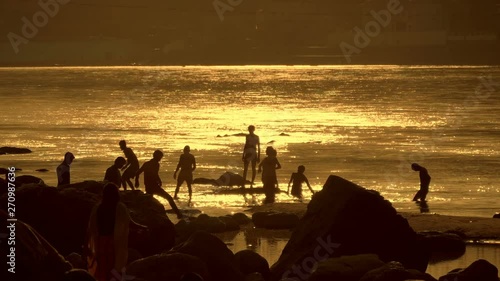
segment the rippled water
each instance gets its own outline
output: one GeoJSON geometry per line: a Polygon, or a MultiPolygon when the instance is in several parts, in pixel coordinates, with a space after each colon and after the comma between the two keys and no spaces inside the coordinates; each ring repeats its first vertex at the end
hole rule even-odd
{"type": "MultiPolygon", "coordinates": [[[[301,164],[306,165],[306,174],[315,189],[320,189],[329,174],[337,174],[363,186],[378,190],[400,210],[420,210],[410,202],[419,185],[418,174],[410,170],[410,162],[418,162],[429,169],[432,179],[428,198],[430,211],[445,214],[490,216],[500,208],[499,166],[500,146],[500,67],[324,66],[320,67],[264,66],[220,67],[136,67],[0,68],[0,145],[27,147],[33,149],[33,154],[0,156],[0,166],[15,165],[24,169],[21,174],[33,174],[41,177],[49,184],[56,184],[55,169],[66,151],[72,151],[77,157],[72,166],[72,181],[102,179],[105,170],[121,152],[117,142],[125,138],[142,162],[148,160],[155,149],[162,149],[165,153],[160,174],[168,191],[173,192],[173,171],[183,146],[190,145],[199,165],[194,177],[216,178],[227,170],[240,173],[242,169],[241,154],[244,138],[230,135],[245,132],[248,125],[255,124],[264,150],[267,145],[274,145],[283,168],[278,173],[281,188],[285,187],[291,173],[301,164]],[[33,171],[40,168],[50,169],[47,175],[33,171]],[[485,80],[489,87],[480,87],[485,80]]],[[[241,196],[206,194],[213,189],[206,186],[194,186],[193,207],[237,209],[250,203],[241,196]]],[[[286,195],[279,195],[278,201],[291,201],[286,195]]],[[[259,203],[262,198],[257,196],[254,203],[259,203]]]]}

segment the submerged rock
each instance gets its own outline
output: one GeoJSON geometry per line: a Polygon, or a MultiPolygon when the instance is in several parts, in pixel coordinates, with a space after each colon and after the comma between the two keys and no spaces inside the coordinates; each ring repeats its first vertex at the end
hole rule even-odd
{"type": "Polygon", "coordinates": [[[225,173],[221,175],[218,179],[198,178],[194,179],[193,182],[195,184],[204,184],[218,186],[243,186],[243,183],[250,185],[252,183],[248,180],[244,181],[243,177],[237,174],[230,172],[225,172],[225,173]]]}
{"type": "MultiPolygon", "coordinates": [[[[314,257],[320,255],[322,259],[337,257],[372,253],[378,255],[383,262],[398,261],[407,267],[417,269],[425,273],[428,262],[429,254],[418,240],[415,232],[409,225],[406,219],[397,214],[391,203],[387,201],[376,191],[368,190],[337,176],[330,176],[321,191],[315,194],[308,206],[306,213],[293,232],[279,259],[271,268],[274,280],[278,280],[293,267],[299,267],[306,261],[316,264],[319,260],[314,257]]],[[[305,274],[311,274],[310,270],[306,270],[305,274]]],[[[291,273],[289,277],[298,276],[291,273]]]]}
{"type": "Polygon", "coordinates": [[[23,154],[32,153],[32,151],[31,150],[26,148],[8,147],[0,147],[0,155],[5,154],[23,154]]]}
{"type": "Polygon", "coordinates": [[[486,281],[499,281],[498,275],[498,271],[497,267],[485,260],[481,259],[474,262],[468,267],[465,269],[456,269],[452,271],[446,275],[439,278],[439,281],[486,281]]]}
{"type": "Polygon", "coordinates": [[[299,222],[299,218],[296,214],[288,213],[266,212],[257,212],[252,215],[252,220],[255,226],[260,228],[275,229],[290,229],[296,227],[299,222]]]}
{"type": "Polygon", "coordinates": [[[445,260],[450,260],[458,258],[465,254],[466,248],[466,244],[464,240],[458,235],[453,233],[433,232],[419,232],[418,235],[419,239],[432,255],[432,261],[437,262],[445,260]]]}
{"type": "Polygon", "coordinates": [[[50,170],[43,168],[42,169],[38,169],[34,171],[41,172],[47,172],[50,170]]]}

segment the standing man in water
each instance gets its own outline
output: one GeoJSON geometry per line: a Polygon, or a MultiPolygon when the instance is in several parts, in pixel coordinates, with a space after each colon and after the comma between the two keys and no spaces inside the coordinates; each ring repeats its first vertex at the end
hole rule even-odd
{"type": "Polygon", "coordinates": [[[153,154],[153,158],[149,161],[145,162],[142,166],[137,172],[135,176],[135,187],[139,188],[139,180],[140,174],[144,172],[144,181],[145,189],[146,193],[152,195],[156,194],[166,199],[169,203],[179,219],[183,217],[176,205],[173,199],[161,186],[162,182],[159,176],[159,171],[160,165],[159,163],[163,157],[163,152],[156,150],[153,154]]]}
{"type": "Polygon", "coordinates": [[[127,183],[131,189],[134,190],[134,187],[132,183],[131,179],[135,177],[136,174],[139,169],[139,164],[138,160],[136,156],[131,148],[127,147],[126,142],[125,140],[121,140],[119,143],[121,149],[124,153],[125,157],[127,161],[125,165],[121,170],[125,170],[122,175],[122,185],[125,191],[126,189],[127,191],[127,183]]]}
{"type": "Polygon", "coordinates": [[[420,183],[420,189],[416,194],[413,199],[413,201],[417,201],[423,202],[427,201],[425,200],[429,190],[429,186],[431,179],[431,178],[426,168],[423,167],[416,163],[412,163],[411,166],[412,170],[417,171],[419,171],[420,183]]]}
{"type": "Polygon", "coordinates": [[[64,161],[58,166],[56,170],[58,179],[58,186],[64,185],[66,184],[70,184],[70,166],[73,161],[75,157],[71,152],[67,152],[64,157],[64,161]]]}
{"type": "Polygon", "coordinates": [[[185,145],[183,152],[180,157],[178,164],[173,176],[177,180],[177,184],[174,195],[174,199],[178,200],[178,196],[179,188],[185,180],[188,188],[189,196],[189,201],[191,201],[192,195],[192,190],[193,172],[196,168],[196,163],[195,158],[190,152],[190,147],[185,145]],[[177,178],[177,172],[181,169],[181,170],[177,178]]]}
{"type": "Polygon", "coordinates": [[[243,176],[244,179],[243,184],[244,189],[247,175],[248,167],[251,162],[252,166],[252,177],[251,186],[252,188],[255,180],[256,172],[256,165],[260,160],[260,140],[258,136],[254,134],[255,126],[251,125],[248,128],[249,133],[246,137],[242,159],[244,163],[244,167],[243,176]]]}

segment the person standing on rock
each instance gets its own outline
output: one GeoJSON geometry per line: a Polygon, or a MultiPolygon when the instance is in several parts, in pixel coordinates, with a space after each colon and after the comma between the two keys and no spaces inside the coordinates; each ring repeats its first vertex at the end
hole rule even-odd
{"type": "Polygon", "coordinates": [[[260,141],[259,137],[255,133],[255,126],[251,125],[248,128],[249,133],[246,137],[245,145],[244,146],[242,159],[244,163],[243,180],[244,178],[243,184],[243,188],[245,187],[246,177],[247,177],[248,167],[251,162],[252,166],[252,177],[251,186],[252,188],[255,180],[256,172],[256,164],[260,162],[260,141]]]}
{"type": "Polygon", "coordinates": [[[139,180],[140,174],[144,172],[144,181],[145,189],[146,193],[152,195],[156,194],[166,199],[167,200],[179,219],[183,217],[176,205],[173,199],[161,186],[162,182],[159,176],[159,171],[160,165],[159,163],[163,157],[163,152],[156,150],[153,154],[153,158],[149,161],[143,164],[141,168],[137,172],[135,176],[135,187],[139,188],[139,180]]]}
{"type": "Polygon", "coordinates": [[[415,195],[413,199],[413,201],[419,201],[424,202],[426,201],[426,197],[429,191],[429,186],[431,179],[431,178],[426,168],[423,167],[416,163],[412,163],[411,166],[412,170],[417,171],[419,172],[420,182],[420,189],[415,195]]]}
{"type": "Polygon", "coordinates": [[[178,200],[178,196],[179,188],[185,180],[188,188],[189,196],[189,201],[191,201],[192,196],[192,192],[193,172],[196,168],[196,163],[195,158],[190,152],[190,146],[185,146],[183,152],[184,152],[180,157],[178,164],[173,176],[177,180],[177,184],[174,195],[174,199],[178,200]],[[177,176],[177,172],[181,169],[178,178],[177,176]]]}
{"type": "Polygon", "coordinates": [[[108,281],[114,278],[113,272],[120,273],[124,270],[127,263],[128,253],[128,245],[129,229],[131,220],[128,209],[120,200],[118,188],[114,183],[107,183],[103,189],[102,201],[92,210],[89,222],[84,249],[84,258],[87,263],[87,267],[90,274],[98,281],[108,281]]]}
{"type": "Polygon", "coordinates": [[[137,170],[139,170],[139,162],[135,154],[131,148],[127,147],[126,142],[125,140],[121,140],[119,143],[121,150],[123,151],[127,161],[125,165],[121,170],[125,170],[122,175],[122,185],[125,191],[127,188],[127,183],[131,189],[134,190],[134,186],[132,183],[131,179],[135,177],[137,170]]]}
{"type": "Polygon", "coordinates": [[[122,157],[117,157],[115,160],[114,165],[113,165],[107,169],[105,174],[104,181],[106,181],[111,182],[115,184],[119,187],[122,185],[122,177],[120,171],[120,170],[126,163],[126,159],[122,157]]]}
{"type": "Polygon", "coordinates": [[[267,157],[259,164],[258,170],[259,174],[262,170],[262,177],[263,187],[266,197],[264,203],[274,203],[275,199],[275,187],[277,180],[276,170],[282,168],[276,156],[277,152],[271,147],[267,147],[266,152],[267,157]]]}
{"type": "Polygon", "coordinates": [[[70,166],[73,161],[75,157],[71,152],[67,152],[64,157],[64,161],[57,167],[56,171],[58,179],[58,187],[62,185],[70,184],[70,166]]]}

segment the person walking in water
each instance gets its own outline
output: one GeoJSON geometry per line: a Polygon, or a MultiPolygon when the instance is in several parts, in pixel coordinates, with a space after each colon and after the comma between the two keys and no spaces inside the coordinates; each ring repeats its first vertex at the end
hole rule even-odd
{"type": "Polygon", "coordinates": [[[57,167],[56,171],[58,179],[58,187],[62,185],[69,184],[70,184],[70,166],[73,161],[75,157],[71,152],[67,152],[64,157],[64,159],[62,163],[57,167]]]}
{"type": "Polygon", "coordinates": [[[416,163],[412,163],[411,166],[412,170],[417,171],[419,172],[420,182],[420,189],[415,195],[413,199],[413,201],[419,201],[424,202],[426,201],[426,197],[429,191],[429,186],[431,179],[431,178],[426,168],[423,167],[416,163]]]}
{"type": "Polygon", "coordinates": [[[120,171],[120,170],[126,163],[126,159],[123,157],[117,157],[115,160],[113,165],[107,169],[104,177],[104,181],[107,181],[113,183],[119,187],[122,185],[122,177],[120,171]]]}
{"type": "Polygon", "coordinates": [[[176,205],[173,199],[166,191],[161,188],[162,182],[159,176],[159,171],[160,165],[159,163],[163,157],[163,152],[156,150],[153,154],[153,158],[149,161],[143,164],[141,168],[137,172],[135,176],[135,187],[139,188],[139,182],[140,174],[144,172],[144,181],[145,189],[146,193],[152,195],[156,194],[166,199],[167,200],[179,219],[183,217],[176,205]]]}
{"type": "Polygon", "coordinates": [[[255,133],[255,126],[251,125],[248,128],[249,133],[246,137],[245,145],[244,146],[242,159],[244,163],[244,167],[243,176],[244,179],[243,184],[243,188],[245,187],[246,177],[247,177],[248,167],[251,162],[252,166],[252,173],[251,188],[253,185],[255,180],[256,172],[256,165],[260,160],[260,141],[259,137],[255,133]]]}
{"type": "Polygon", "coordinates": [[[125,191],[127,188],[127,183],[131,189],[134,190],[134,187],[132,183],[131,179],[135,177],[136,174],[139,169],[139,162],[135,154],[131,148],[127,147],[126,142],[125,140],[121,140],[119,143],[121,149],[124,153],[125,157],[127,161],[125,165],[121,170],[125,170],[122,175],[122,184],[125,191]]]}
{"type": "Polygon", "coordinates": [[[291,195],[295,197],[302,201],[303,197],[302,192],[302,183],[306,183],[312,194],[314,194],[315,193],[310,184],[307,178],[304,173],[305,171],[305,166],[301,165],[299,167],[298,165],[298,170],[296,173],[292,173],[288,186],[287,194],[290,194],[290,184],[293,182],[291,195]]]}
{"type": "Polygon", "coordinates": [[[266,152],[267,157],[259,164],[258,170],[259,174],[262,170],[262,177],[263,187],[266,197],[264,203],[274,203],[275,199],[275,187],[277,180],[276,170],[282,168],[277,158],[277,152],[271,147],[267,147],[266,152]]]}
{"type": "Polygon", "coordinates": [[[192,190],[193,172],[196,168],[196,163],[195,158],[190,152],[190,147],[185,145],[183,152],[180,157],[178,164],[173,176],[177,180],[177,184],[174,195],[174,199],[178,200],[178,196],[179,188],[185,180],[187,185],[189,194],[189,201],[191,201],[192,195],[192,190]],[[177,173],[181,169],[179,174],[177,178],[177,173]]]}

